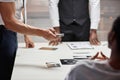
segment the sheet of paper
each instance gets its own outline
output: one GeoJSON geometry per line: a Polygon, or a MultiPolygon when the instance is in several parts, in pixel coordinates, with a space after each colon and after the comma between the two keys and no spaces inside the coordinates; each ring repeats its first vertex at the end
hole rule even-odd
{"type": "Polygon", "coordinates": [[[71,42],[66,44],[72,49],[93,49],[93,48],[89,42],[71,42]]]}

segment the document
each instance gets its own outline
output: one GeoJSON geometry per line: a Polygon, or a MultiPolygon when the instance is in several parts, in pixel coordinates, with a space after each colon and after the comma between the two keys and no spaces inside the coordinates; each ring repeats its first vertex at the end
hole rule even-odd
{"type": "Polygon", "coordinates": [[[90,43],[88,42],[69,42],[71,43],[67,43],[67,44],[70,48],[75,50],[76,49],[94,49],[90,43]]]}

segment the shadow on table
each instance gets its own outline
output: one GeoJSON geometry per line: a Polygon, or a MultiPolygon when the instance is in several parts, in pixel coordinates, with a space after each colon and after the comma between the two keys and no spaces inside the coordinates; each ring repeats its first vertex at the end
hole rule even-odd
{"type": "Polygon", "coordinates": [[[48,67],[44,65],[40,65],[28,64],[15,64],[14,68],[15,67],[24,68],[28,68],[26,69],[30,68],[34,68],[45,69],[49,70],[54,69],[55,69],[55,67],[51,68],[48,68],[48,67]]]}

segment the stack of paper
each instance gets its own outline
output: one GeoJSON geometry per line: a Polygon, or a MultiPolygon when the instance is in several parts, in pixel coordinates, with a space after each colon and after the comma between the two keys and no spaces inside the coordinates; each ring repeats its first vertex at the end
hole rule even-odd
{"type": "Polygon", "coordinates": [[[93,49],[93,48],[89,42],[71,42],[66,44],[72,49],[93,49]]]}

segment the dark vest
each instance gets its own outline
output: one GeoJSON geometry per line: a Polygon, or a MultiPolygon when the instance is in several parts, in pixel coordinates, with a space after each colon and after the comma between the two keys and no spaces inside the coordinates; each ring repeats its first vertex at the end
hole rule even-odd
{"type": "Polygon", "coordinates": [[[61,21],[67,25],[68,24],[72,23],[74,21],[81,25],[83,25],[86,21],[90,20],[89,15],[89,0],[59,0],[58,8],[59,8],[60,21],[61,21]]]}

